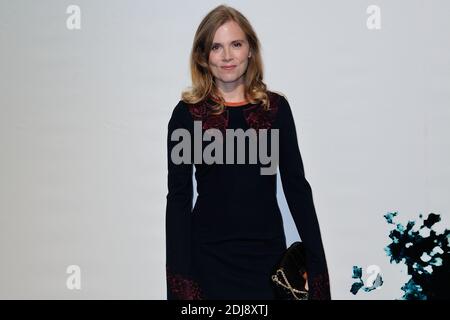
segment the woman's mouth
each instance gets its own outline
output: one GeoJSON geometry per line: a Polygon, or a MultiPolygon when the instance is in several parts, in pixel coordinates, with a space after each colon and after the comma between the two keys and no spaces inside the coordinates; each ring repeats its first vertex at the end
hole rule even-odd
{"type": "Polygon", "coordinates": [[[237,66],[234,65],[232,66],[222,66],[221,68],[225,70],[232,70],[237,66]]]}

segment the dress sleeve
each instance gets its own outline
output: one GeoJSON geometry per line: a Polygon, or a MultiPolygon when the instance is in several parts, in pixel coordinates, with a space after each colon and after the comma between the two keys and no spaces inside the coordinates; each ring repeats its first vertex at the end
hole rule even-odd
{"type": "Polygon", "coordinates": [[[327,264],[322,242],[319,225],[314,206],[311,187],[305,177],[304,169],[298,143],[295,123],[289,103],[284,97],[281,97],[279,109],[280,130],[279,135],[280,139],[279,148],[279,165],[282,184],[287,203],[301,239],[304,244],[306,251],[308,282],[310,299],[331,299],[330,292],[327,264]]]}
{"type": "Polygon", "coordinates": [[[172,133],[177,129],[185,129],[189,131],[189,120],[190,115],[185,104],[181,102],[174,109],[168,124],[167,147],[168,173],[168,187],[166,211],[166,273],[167,295],[167,300],[186,300],[197,299],[199,295],[198,287],[191,274],[191,215],[193,199],[193,184],[192,180],[193,168],[192,161],[188,163],[175,164],[171,158],[172,149],[181,141],[171,141],[172,133]]]}

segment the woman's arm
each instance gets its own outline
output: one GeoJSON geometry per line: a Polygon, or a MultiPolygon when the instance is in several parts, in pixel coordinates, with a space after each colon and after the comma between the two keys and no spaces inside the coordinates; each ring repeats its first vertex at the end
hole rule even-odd
{"type": "Polygon", "coordinates": [[[279,153],[279,165],[282,184],[287,203],[302,241],[304,243],[306,251],[308,282],[310,299],[330,299],[330,291],[327,265],[318,222],[313,201],[312,191],[310,185],[306,179],[301,155],[299,149],[295,124],[291,109],[289,104],[285,98],[281,96],[278,113],[280,130],[279,153]]]}
{"type": "Polygon", "coordinates": [[[175,107],[168,125],[167,146],[168,172],[168,187],[166,213],[166,264],[167,300],[180,299],[194,299],[198,298],[199,294],[198,286],[193,280],[190,268],[191,260],[191,216],[193,197],[193,186],[192,182],[193,166],[192,161],[188,163],[175,164],[172,160],[172,150],[180,141],[171,141],[172,134],[176,129],[188,130],[188,121],[190,120],[187,107],[184,103],[181,102],[175,107]]]}

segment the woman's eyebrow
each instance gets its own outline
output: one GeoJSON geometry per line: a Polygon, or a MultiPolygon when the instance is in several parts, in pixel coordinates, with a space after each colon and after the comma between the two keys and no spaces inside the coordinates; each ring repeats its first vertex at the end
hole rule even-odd
{"type": "MultiPolygon", "coordinates": [[[[243,42],[246,40],[240,39],[236,40],[234,40],[229,43],[238,42],[243,42]]],[[[213,45],[222,45],[222,43],[217,42],[213,42],[213,45]]]]}

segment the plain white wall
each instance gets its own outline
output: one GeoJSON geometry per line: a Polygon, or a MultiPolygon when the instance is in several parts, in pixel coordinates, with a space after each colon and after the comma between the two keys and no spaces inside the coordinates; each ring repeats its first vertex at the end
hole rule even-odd
{"type": "MultiPolygon", "coordinates": [[[[193,36],[201,18],[222,1],[45,1],[0,1],[0,298],[63,299],[165,299],[165,248],[164,221],[166,194],[166,124],[183,88],[191,84],[188,65],[193,36]],[[81,9],[81,30],[68,30],[66,25],[68,5],[78,5],[81,9]],[[66,268],[70,265],[81,266],[81,290],[68,290],[66,268]]],[[[329,265],[333,299],[398,299],[402,294],[400,287],[409,279],[401,265],[391,265],[383,249],[388,243],[389,228],[382,216],[389,211],[399,211],[402,222],[432,212],[441,214],[444,226],[449,225],[450,149],[449,133],[450,113],[450,92],[449,1],[394,1],[310,1],[226,1],[247,16],[260,38],[265,67],[265,79],[269,88],[286,94],[293,110],[307,177],[311,185],[329,265]],[[349,292],[353,265],[365,266],[379,264],[385,282],[379,290],[354,296],[349,292]],[[366,8],[373,4],[381,7],[381,30],[368,30],[366,8]]],[[[288,243],[298,239],[279,184],[279,199],[285,220],[288,243]]]]}

